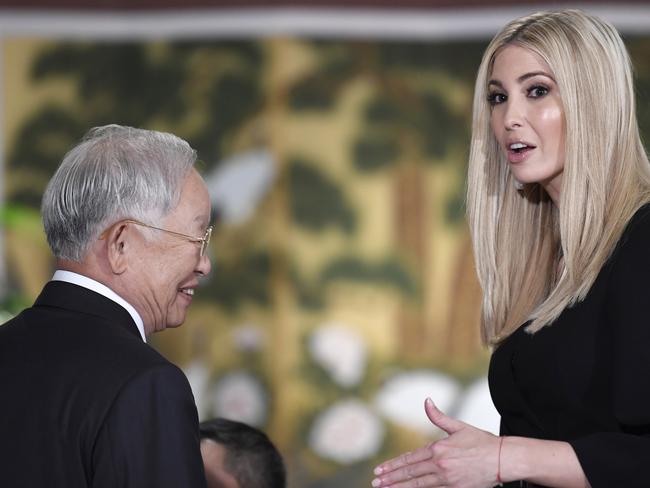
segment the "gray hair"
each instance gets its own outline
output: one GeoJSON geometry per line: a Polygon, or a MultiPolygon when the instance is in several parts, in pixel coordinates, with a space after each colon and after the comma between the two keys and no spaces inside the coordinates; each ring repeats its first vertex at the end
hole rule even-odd
{"type": "Polygon", "coordinates": [[[57,258],[80,262],[84,258],[91,243],[110,225],[122,219],[133,218],[154,225],[177,206],[183,180],[189,173],[196,161],[196,153],[187,142],[172,134],[116,125],[108,125],[91,129],[77,146],[68,152],[46,188],[41,207],[43,222],[48,244],[57,258]]]}

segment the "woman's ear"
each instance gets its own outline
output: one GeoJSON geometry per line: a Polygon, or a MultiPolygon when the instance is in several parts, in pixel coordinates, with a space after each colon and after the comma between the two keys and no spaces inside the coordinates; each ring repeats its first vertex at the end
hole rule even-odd
{"type": "Polygon", "coordinates": [[[108,261],[113,274],[119,275],[125,272],[128,267],[128,259],[131,242],[133,236],[129,229],[128,223],[124,222],[120,222],[109,229],[105,237],[106,241],[106,249],[108,261]]]}

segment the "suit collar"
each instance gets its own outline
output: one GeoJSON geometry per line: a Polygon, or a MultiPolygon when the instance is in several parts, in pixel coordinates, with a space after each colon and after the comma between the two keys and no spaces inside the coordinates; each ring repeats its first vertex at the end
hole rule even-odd
{"type": "Polygon", "coordinates": [[[34,305],[35,307],[44,306],[54,307],[99,317],[115,323],[125,328],[141,340],[143,340],[133,319],[126,309],[115,302],[96,292],[72,283],[60,281],[51,281],[46,284],[34,305]]]}
{"type": "Polygon", "coordinates": [[[63,281],[81,286],[97,293],[115,302],[127,310],[133,319],[144,342],[146,342],[143,320],[135,308],[128,302],[107,286],[87,276],[72,271],[57,269],[51,281],[63,281]]]}

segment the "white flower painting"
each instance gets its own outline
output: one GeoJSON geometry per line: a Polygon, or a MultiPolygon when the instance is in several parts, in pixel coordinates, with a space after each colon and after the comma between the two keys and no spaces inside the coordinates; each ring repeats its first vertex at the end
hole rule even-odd
{"type": "Polygon", "coordinates": [[[358,384],[365,374],[367,355],[367,347],[364,339],[347,326],[336,322],[330,322],[322,325],[313,332],[309,341],[309,349],[314,360],[329,373],[330,377],[338,384],[344,387],[352,387],[358,384]]]}
{"type": "Polygon", "coordinates": [[[317,418],[312,427],[309,437],[309,444],[312,450],[322,457],[343,464],[350,464],[368,459],[378,452],[383,442],[385,431],[382,420],[363,402],[355,398],[349,398],[340,401],[323,411],[317,418]]]}

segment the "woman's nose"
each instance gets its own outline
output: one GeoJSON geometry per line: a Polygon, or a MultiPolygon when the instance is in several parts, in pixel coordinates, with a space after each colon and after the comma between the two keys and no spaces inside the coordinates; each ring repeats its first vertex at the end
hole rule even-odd
{"type": "Polygon", "coordinates": [[[518,127],[522,127],[524,123],[525,117],[523,104],[519,101],[515,100],[508,100],[506,107],[505,118],[504,117],[505,128],[508,130],[512,130],[518,127]]]}

